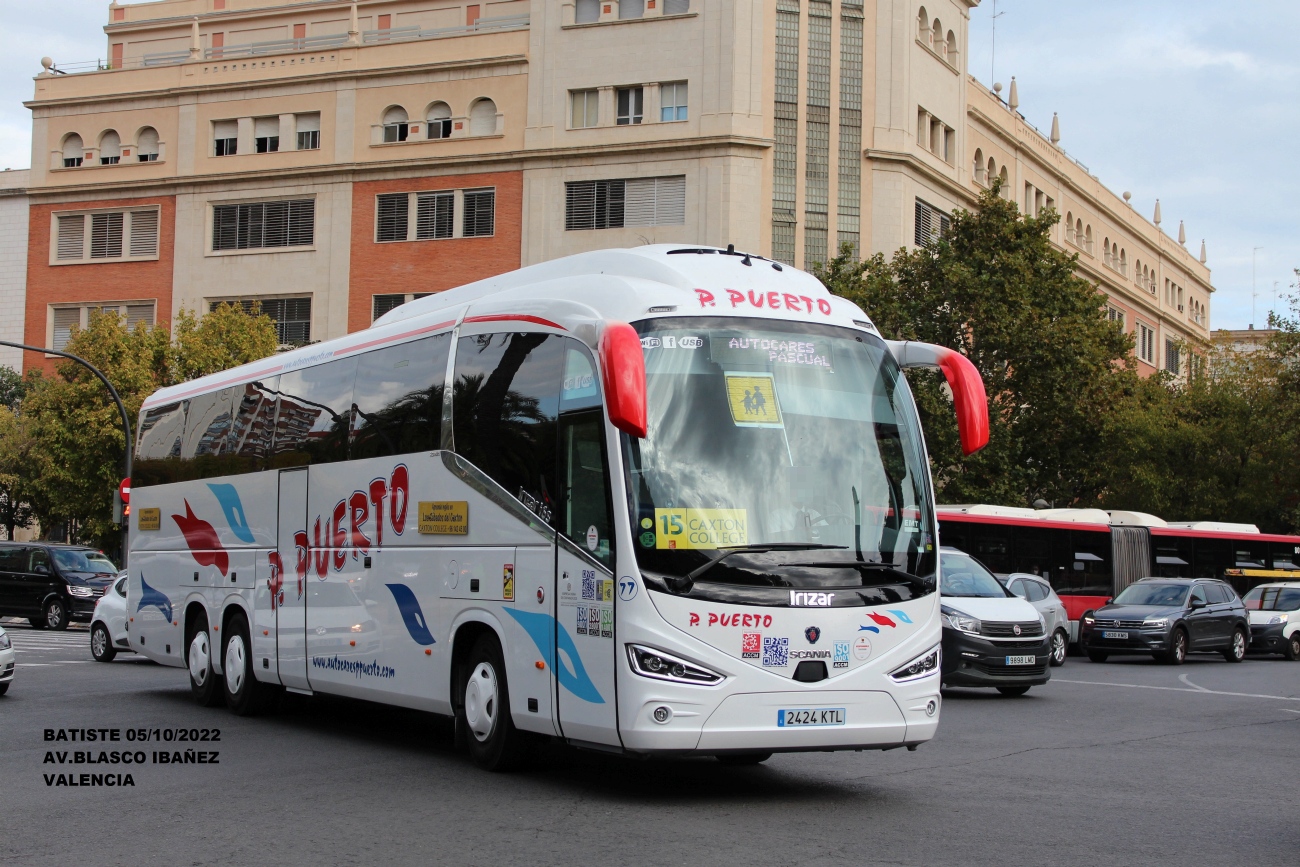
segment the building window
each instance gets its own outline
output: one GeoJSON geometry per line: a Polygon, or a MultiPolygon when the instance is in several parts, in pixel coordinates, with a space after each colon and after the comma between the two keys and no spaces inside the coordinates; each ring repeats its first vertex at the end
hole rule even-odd
{"type": "Polygon", "coordinates": [[[687,14],[690,9],[690,0],[662,0],[663,4],[663,15],[687,14]]]}
{"type": "Polygon", "coordinates": [[[233,119],[214,122],[214,155],[218,157],[237,154],[238,134],[238,122],[233,119]]]}
{"type": "Polygon", "coordinates": [[[577,0],[575,14],[575,23],[580,24],[598,22],[600,15],[600,0],[577,0]]]}
{"type": "Polygon", "coordinates": [[[139,162],[151,162],[159,160],[159,139],[157,131],[151,127],[145,127],[138,132],[136,148],[137,152],[137,158],[139,162]]]}
{"type": "Polygon", "coordinates": [[[950,225],[950,218],[937,208],[919,199],[915,199],[915,221],[914,242],[916,247],[923,247],[928,246],[948,232],[950,225]]]}
{"type": "Polygon", "coordinates": [[[573,182],[566,184],[566,230],[605,229],[637,226],[680,225],[685,224],[685,176],[573,182]]]}
{"type": "Polygon", "coordinates": [[[956,141],[956,131],[923,108],[918,107],[917,124],[917,143],[923,149],[927,150],[944,161],[951,164],[955,161],[956,141]]]}
{"type": "Polygon", "coordinates": [[[645,0],[618,0],[618,15],[619,19],[629,19],[640,18],[644,16],[645,4],[645,0]]]}
{"type": "Polygon", "coordinates": [[[629,87],[616,89],[616,125],[630,125],[641,124],[643,117],[643,87],[629,87]]]}
{"type": "Polygon", "coordinates": [[[63,154],[62,163],[64,168],[79,167],[83,164],[84,150],[83,142],[80,136],[74,133],[70,135],[64,140],[63,147],[63,154]]]}
{"type": "Polygon", "coordinates": [[[156,258],[158,254],[159,213],[157,207],[127,211],[104,211],[75,214],[55,214],[55,239],[51,265],[101,261],[147,260],[156,258]]]}
{"type": "Polygon", "coordinates": [[[1180,373],[1180,348],[1178,344],[1175,340],[1167,338],[1165,342],[1165,369],[1172,374],[1176,376],[1180,373]]]}
{"type": "Polygon", "coordinates": [[[469,123],[469,135],[474,136],[482,136],[495,135],[497,131],[497,109],[493,100],[486,98],[481,98],[473,103],[470,110],[469,123]]]}
{"type": "Polygon", "coordinates": [[[571,102],[572,106],[571,119],[571,129],[596,127],[599,121],[598,100],[598,91],[593,89],[571,92],[571,102]]]}
{"type": "Polygon", "coordinates": [[[123,318],[128,331],[133,330],[139,323],[154,324],[155,302],[132,301],[134,302],[97,302],[93,304],[73,306],[58,306],[52,308],[52,320],[51,349],[64,350],[71,338],[73,329],[86,329],[89,325],[91,316],[96,313],[113,314],[123,318]]]}
{"type": "Polygon", "coordinates": [[[1125,328],[1125,313],[1117,308],[1107,305],[1107,320],[1113,322],[1117,322],[1123,331],[1125,328]]]}
{"type": "Polygon", "coordinates": [[[372,307],[372,322],[377,320],[384,315],[403,304],[413,300],[425,297],[432,293],[408,293],[404,294],[396,293],[394,294],[379,294],[373,296],[372,307]]]}
{"type": "MultiPolygon", "coordinates": [[[[416,197],[417,216],[416,225],[416,236],[418,240],[439,239],[451,238],[454,234],[454,207],[455,195],[454,191],[419,193],[416,197]]],[[[489,224],[493,218],[489,215],[489,224]]]]}
{"type": "Polygon", "coordinates": [[[213,206],[213,251],[278,248],[310,246],[314,243],[314,199],[264,202],[240,204],[219,204],[213,206]]]}
{"type": "Polygon", "coordinates": [[[660,84],[660,122],[667,122],[684,121],[688,119],[688,103],[687,96],[688,88],[686,82],[660,84]]]}
{"type": "Polygon", "coordinates": [[[445,139],[451,137],[452,130],[451,109],[445,102],[435,102],[429,108],[427,114],[427,138],[432,139],[445,139]]]}
{"type": "Polygon", "coordinates": [[[409,218],[409,195],[405,193],[398,194],[385,194],[377,196],[376,213],[376,242],[407,241],[409,218]]]}
{"type": "Polygon", "coordinates": [[[100,141],[100,165],[114,165],[120,163],[121,155],[121,142],[117,131],[109,130],[102,135],[100,141]]]}
{"type": "Polygon", "coordinates": [[[254,119],[255,153],[270,153],[279,151],[279,117],[260,117],[254,119]]]}
{"type": "Polygon", "coordinates": [[[383,117],[383,142],[388,143],[403,142],[407,140],[409,133],[408,115],[404,108],[397,106],[393,106],[386,111],[383,117]]]}
{"type": "Polygon", "coordinates": [[[1153,366],[1155,365],[1155,330],[1140,322],[1137,325],[1137,349],[1139,359],[1153,366]]]}
{"type": "Polygon", "coordinates": [[[297,150],[312,150],[320,148],[320,113],[306,113],[295,115],[296,143],[297,150]]]}
{"type": "Polygon", "coordinates": [[[209,311],[214,310],[222,304],[239,305],[246,313],[251,313],[254,303],[260,303],[261,313],[268,316],[274,323],[280,345],[300,346],[311,342],[311,314],[312,298],[272,298],[222,299],[209,302],[209,311]]]}
{"type": "Polygon", "coordinates": [[[486,237],[494,234],[494,203],[495,191],[491,189],[464,191],[463,237],[486,237]]]}

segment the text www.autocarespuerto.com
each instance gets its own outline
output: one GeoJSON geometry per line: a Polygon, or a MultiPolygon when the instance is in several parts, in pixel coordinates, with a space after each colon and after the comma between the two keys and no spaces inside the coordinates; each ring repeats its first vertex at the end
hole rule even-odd
{"type": "Polygon", "coordinates": [[[376,660],[371,662],[366,662],[343,659],[336,655],[328,657],[313,656],[312,663],[314,668],[330,671],[336,671],[353,674],[358,678],[365,676],[389,679],[395,677],[395,669],[381,664],[376,660]]]}

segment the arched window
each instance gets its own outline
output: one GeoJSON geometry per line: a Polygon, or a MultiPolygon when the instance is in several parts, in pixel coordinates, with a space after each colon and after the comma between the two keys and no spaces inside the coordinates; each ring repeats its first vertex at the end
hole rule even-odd
{"type": "Polygon", "coordinates": [[[108,130],[101,135],[99,145],[101,165],[119,164],[121,156],[121,145],[120,138],[117,132],[113,130],[108,130]]]}
{"type": "Polygon", "coordinates": [[[957,61],[957,42],[954,31],[948,30],[946,40],[946,49],[948,62],[955,66],[957,61]]]}
{"type": "Polygon", "coordinates": [[[1084,232],[1084,242],[1083,247],[1089,254],[1093,254],[1093,236],[1091,226],[1087,225],[1084,232]]]}
{"type": "Polygon", "coordinates": [[[495,103],[491,99],[483,98],[473,104],[470,111],[469,134],[474,136],[495,135],[497,130],[497,111],[495,103]]]}
{"type": "Polygon", "coordinates": [[[1120,250],[1118,259],[1119,263],[1119,269],[1121,274],[1127,276],[1127,265],[1126,250],[1122,248],[1120,250]]]}
{"type": "Polygon", "coordinates": [[[1084,237],[1083,224],[1081,218],[1075,221],[1074,234],[1074,240],[1077,246],[1083,247],[1084,237]]]}
{"type": "Polygon", "coordinates": [[[1108,266],[1112,264],[1112,259],[1110,243],[1107,237],[1103,242],[1103,263],[1108,266]]]}
{"type": "Polygon", "coordinates": [[[1010,200],[1011,194],[1008,171],[1005,165],[1000,169],[999,178],[1001,185],[1000,191],[1003,198],[1010,200]]]}
{"type": "Polygon", "coordinates": [[[644,17],[645,7],[645,0],[618,0],[619,6],[619,10],[618,15],[619,19],[632,19],[644,17]]]}
{"type": "Polygon", "coordinates": [[[919,8],[917,23],[917,40],[928,43],[930,36],[930,24],[928,15],[924,6],[919,8]]]}
{"type": "Polygon", "coordinates": [[[580,24],[585,23],[590,23],[598,21],[600,16],[600,0],[577,0],[575,18],[575,22],[580,24]]]}
{"type": "Polygon", "coordinates": [[[82,165],[84,154],[84,148],[82,138],[77,134],[74,133],[69,135],[64,139],[62,151],[63,151],[63,167],[67,168],[72,167],[78,167],[82,165]]]}
{"type": "Polygon", "coordinates": [[[409,132],[407,111],[401,106],[392,106],[386,110],[383,116],[383,141],[386,143],[407,141],[409,132]]]}
{"type": "Polygon", "coordinates": [[[144,127],[137,133],[136,143],[137,158],[139,162],[150,162],[159,160],[159,140],[157,131],[151,127],[144,127]]]}
{"type": "Polygon", "coordinates": [[[932,25],[929,42],[936,52],[941,52],[945,49],[946,45],[943,40],[943,30],[941,22],[938,18],[934,18],[932,25]]]}
{"type": "Polygon", "coordinates": [[[1072,213],[1067,212],[1063,225],[1064,238],[1068,241],[1073,241],[1073,220],[1072,213]]]}
{"type": "Polygon", "coordinates": [[[444,139],[450,137],[452,130],[451,111],[449,106],[444,102],[439,101],[431,104],[426,112],[427,128],[427,138],[432,139],[444,139]]]}
{"type": "Polygon", "coordinates": [[[974,156],[973,173],[974,179],[976,183],[982,184],[986,183],[986,179],[984,159],[982,149],[977,148],[974,156]]]}

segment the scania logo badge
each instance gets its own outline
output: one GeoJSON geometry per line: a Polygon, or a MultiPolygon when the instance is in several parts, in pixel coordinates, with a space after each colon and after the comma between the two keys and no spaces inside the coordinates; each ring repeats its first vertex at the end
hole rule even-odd
{"type": "Polygon", "coordinates": [[[1021,626],[1017,624],[1014,625],[1012,630],[1014,635],[1019,636],[1022,632],[1021,626]]]}
{"type": "Polygon", "coordinates": [[[816,644],[821,634],[821,630],[815,626],[809,626],[804,633],[809,644],[816,644]]]}

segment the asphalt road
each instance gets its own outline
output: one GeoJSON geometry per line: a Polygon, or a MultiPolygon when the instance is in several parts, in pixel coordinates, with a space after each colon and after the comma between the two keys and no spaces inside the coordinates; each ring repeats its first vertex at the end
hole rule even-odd
{"type": "Polygon", "coordinates": [[[728,769],[709,759],[645,762],[548,746],[529,771],[508,775],[482,773],[452,747],[449,726],[425,714],[342,700],[290,697],[275,716],[247,720],[190,703],[185,673],[124,655],[108,666],[91,662],[85,629],[56,633],[10,628],[19,659],[18,678],[0,704],[0,864],[124,864],[555,864],[866,865],[1292,865],[1300,846],[1300,664],[1272,658],[1231,665],[1214,656],[1193,657],[1180,669],[1140,660],[1095,664],[1071,658],[1050,684],[1016,700],[981,691],[952,691],[945,699],[939,736],[915,752],[777,755],[760,768],[728,769]],[[99,749],[99,744],[46,744],[44,728],[220,727],[219,764],[95,768],[46,765],[47,750],[99,749]],[[49,788],[43,774],[90,771],[132,772],[133,788],[49,788]]]}

